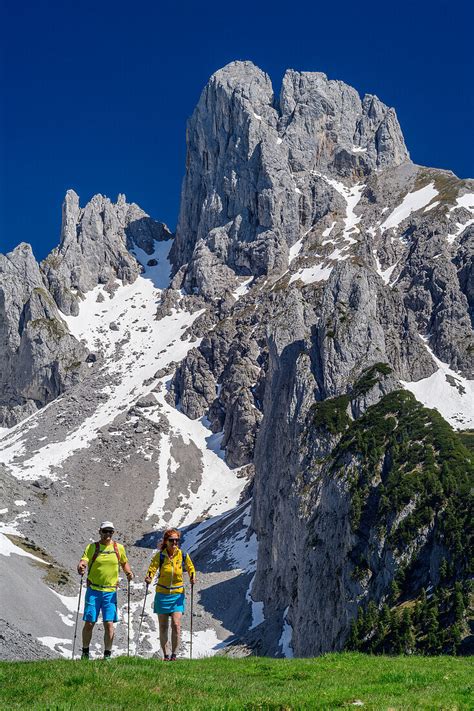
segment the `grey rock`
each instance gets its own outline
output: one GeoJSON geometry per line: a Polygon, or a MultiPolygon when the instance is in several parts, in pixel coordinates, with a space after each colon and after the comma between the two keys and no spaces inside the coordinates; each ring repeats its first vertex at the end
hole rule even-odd
{"type": "Polygon", "coordinates": [[[237,274],[261,275],[273,271],[281,273],[286,268],[288,249],[314,221],[329,209],[331,191],[318,175],[321,171],[346,178],[366,174],[376,168],[397,166],[409,159],[395,114],[375,97],[367,95],[362,102],[356,91],[342,82],[330,81],[322,73],[303,73],[290,70],[286,73],[279,102],[275,100],[269,77],[250,62],[234,62],[215,73],[204,90],[188,125],[188,155],[177,234],[171,254],[176,272],[187,264],[182,282],[189,291],[197,290],[208,298],[215,298],[232,289],[237,274]]]}
{"type": "Polygon", "coordinates": [[[171,234],[166,226],[155,221],[136,205],[127,203],[124,195],[119,195],[115,204],[102,195],[95,195],[84,208],[80,208],[78,195],[72,190],[68,190],[63,205],[63,214],[60,245],[42,262],[41,266],[54,299],[63,313],[77,315],[79,302],[83,294],[102,283],[111,288],[117,279],[132,284],[142,269],[130,250],[137,246],[150,255],[154,249],[154,242],[170,238],[171,234]]]}
{"type": "Polygon", "coordinates": [[[54,399],[66,389],[77,383],[84,375],[87,350],[71,335],[43,281],[41,272],[29,245],[20,244],[14,251],[6,255],[0,255],[0,426],[12,426],[18,421],[54,399]]]}

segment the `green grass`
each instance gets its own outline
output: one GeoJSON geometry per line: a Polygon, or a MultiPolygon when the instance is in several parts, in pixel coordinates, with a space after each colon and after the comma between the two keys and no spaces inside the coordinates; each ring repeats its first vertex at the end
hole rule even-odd
{"type": "Polygon", "coordinates": [[[259,657],[240,659],[218,658],[172,663],[122,657],[107,663],[100,660],[88,662],[62,660],[37,662],[0,662],[0,709],[56,710],[81,709],[101,711],[157,709],[161,711],[253,709],[257,710],[362,708],[366,710],[396,711],[418,709],[472,709],[474,702],[473,665],[469,658],[443,657],[400,657],[368,656],[356,653],[326,655],[316,659],[279,660],[259,657]],[[354,701],[362,701],[364,706],[354,705],[354,701]]]}

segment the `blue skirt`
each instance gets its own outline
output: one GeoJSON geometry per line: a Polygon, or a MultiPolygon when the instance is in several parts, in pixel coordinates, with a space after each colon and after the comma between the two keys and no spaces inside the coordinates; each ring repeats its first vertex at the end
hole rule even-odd
{"type": "Polygon", "coordinates": [[[185,607],[185,592],[177,594],[165,594],[156,592],[154,602],[153,611],[158,614],[170,614],[176,612],[184,613],[185,607]]]}

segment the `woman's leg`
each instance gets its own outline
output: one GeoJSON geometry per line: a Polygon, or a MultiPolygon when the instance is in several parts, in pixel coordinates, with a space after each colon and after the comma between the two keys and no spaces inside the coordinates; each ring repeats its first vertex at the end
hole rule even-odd
{"type": "Polygon", "coordinates": [[[180,642],[181,632],[181,624],[182,612],[175,612],[171,614],[171,623],[172,631],[171,635],[172,645],[172,654],[177,654],[180,642]]]}
{"type": "Polygon", "coordinates": [[[158,614],[159,627],[160,643],[164,658],[169,654],[167,650],[168,638],[169,616],[168,614],[158,614]]]}

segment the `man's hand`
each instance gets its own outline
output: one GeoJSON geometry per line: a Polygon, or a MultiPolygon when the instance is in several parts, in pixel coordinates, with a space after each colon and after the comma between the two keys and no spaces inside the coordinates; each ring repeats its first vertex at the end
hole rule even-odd
{"type": "Polygon", "coordinates": [[[146,584],[150,584],[152,581],[152,577],[148,575],[145,578],[145,582],[146,584]]]}
{"type": "Polygon", "coordinates": [[[78,565],[77,567],[77,571],[80,576],[81,574],[81,576],[85,574],[87,567],[87,563],[85,560],[81,560],[78,565]]]}
{"type": "Polygon", "coordinates": [[[134,576],[132,571],[130,569],[129,571],[125,571],[127,579],[129,582],[133,580],[134,576]]]}

